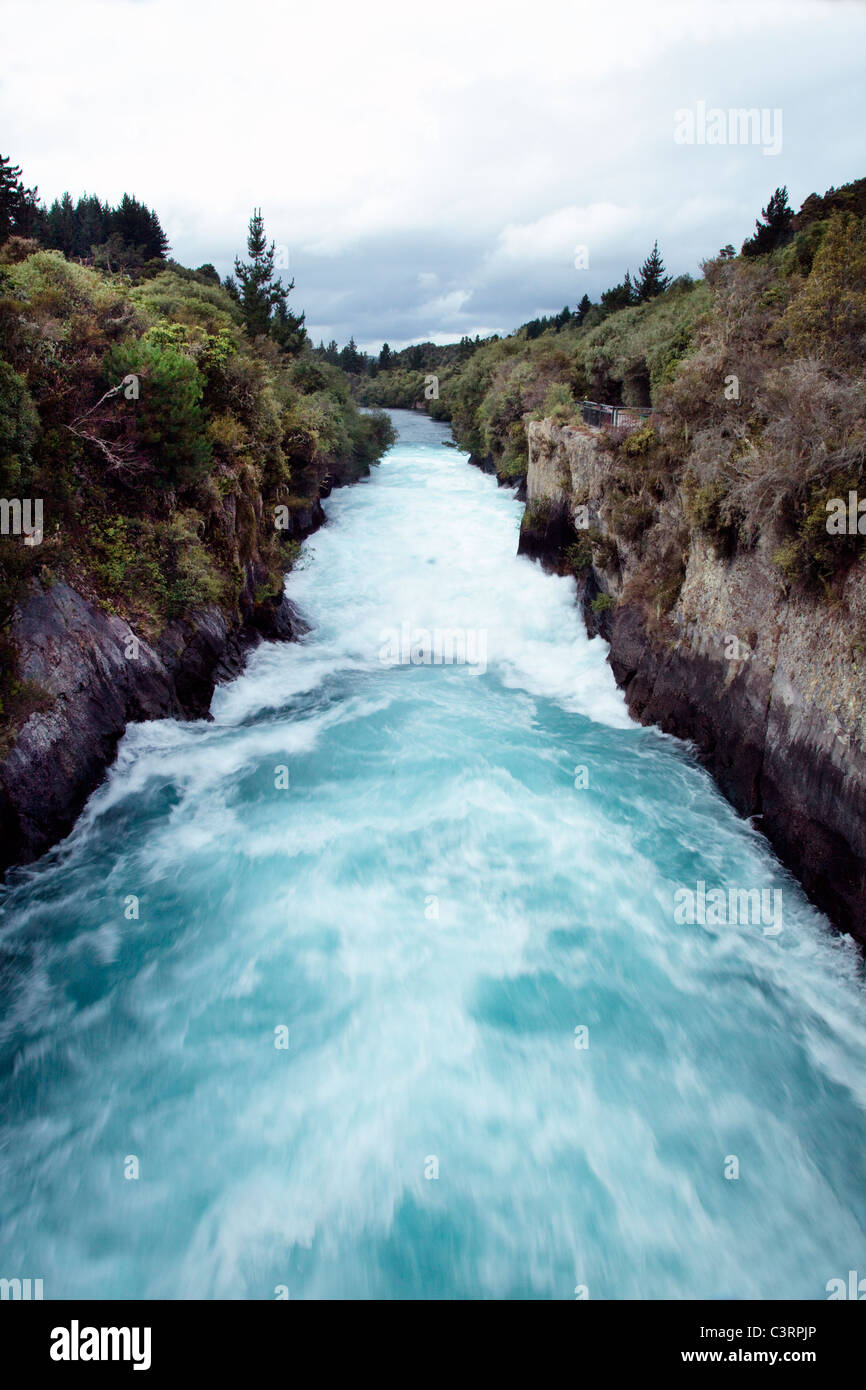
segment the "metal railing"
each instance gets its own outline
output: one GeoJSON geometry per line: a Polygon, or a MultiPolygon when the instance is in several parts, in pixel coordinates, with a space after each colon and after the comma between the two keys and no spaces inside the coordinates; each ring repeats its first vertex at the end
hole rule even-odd
{"type": "Polygon", "coordinates": [[[607,426],[614,427],[629,425],[637,425],[652,418],[652,411],[638,407],[614,406],[584,400],[579,403],[584,421],[588,424],[598,428],[607,426]]]}

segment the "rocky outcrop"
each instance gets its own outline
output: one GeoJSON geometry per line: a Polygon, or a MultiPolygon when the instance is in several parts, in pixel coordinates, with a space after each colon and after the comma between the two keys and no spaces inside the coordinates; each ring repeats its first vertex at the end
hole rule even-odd
{"type": "Polygon", "coordinates": [[[33,860],[69,831],[88,797],[102,779],[128,722],[168,717],[205,719],[216,682],[240,672],[250,648],[266,637],[290,639],[305,628],[286,596],[255,611],[254,620],[239,625],[214,605],[169,625],[153,646],[140,639],[124,620],[104,612],[62,581],[45,590],[34,585],[14,616],[11,635],[19,654],[19,675],[45,693],[47,708],[32,714],[18,733],[13,746],[0,767],[0,867],[33,860]]]}
{"type": "Polygon", "coordinates": [[[816,903],[839,928],[866,944],[866,689],[863,642],[866,631],[866,576],[862,565],[853,568],[832,611],[825,600],[789,593],[763,547],[725,558],[699,530],[684,534],[674,504],[661,502],[656,524],[678,547],[678,595],[667,612],[654,612],[642,586],[646,573],[646,542],[633,526],[616,527],[611,499],[614,462],[595,431],[540,422],[529,424],[528,502],[521,548],[555,564],[566,543],[589,546],[593,561],[578,567],[578,592],[591,631],[600,631],[610,643],[609,661],[635,718],[695,743],[724,793],[742,815],[752,817],[816,903]]]}
{"type": "Polygon", "coordinates": [[[470,452],[468,462],[473,466],[479,468],[482,472],[496,477],[500,487],[516,488],[516,495],[519,500],[526,501],[526,481],[525,472],[516,473],[512,471],[503,473],[501,456],[498,460],[494,455],[477,455],[470,452]]]}
{"type": "Polygon", "coordinates": [[[471,452],[467,461],[473,466],[479,468],[482,472],[492,475],[496,475],[496,465],[492,455],[478,455],[471,452]]]}

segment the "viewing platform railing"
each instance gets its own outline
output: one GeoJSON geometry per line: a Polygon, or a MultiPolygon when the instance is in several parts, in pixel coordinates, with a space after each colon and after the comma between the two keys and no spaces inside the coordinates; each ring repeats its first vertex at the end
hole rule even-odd
{"type": "Polygon", "coordinates": [[[588,424],[597,427],[639,426],[643,421],[652,419],[652,411],[640,407],[612,406],[590,401],[584,400],[579,403],[584,421],[588,424]]]}

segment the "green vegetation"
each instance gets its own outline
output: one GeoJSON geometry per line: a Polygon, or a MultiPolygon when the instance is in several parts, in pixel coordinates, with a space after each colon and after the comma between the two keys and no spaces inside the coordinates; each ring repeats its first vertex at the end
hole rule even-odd
{"type": "MultiPolygon", "coordinates": [[[[240,620],[280,593],[283,575],[298,556],[298,540],[323,489],[362,478],[394,439],[390,421],[382,412],[361,413],[342,369],[320,359],[305,341],[301,317],[289,315],[258,214],[251,221],[248,274],[234,293],[209,265],[193,271],[172,262],[117,266],[93,254],[84,263],[21,233],[44,213],[26,190],[14,193],[19,173],[4,161],[0,181],[0,304],[0,495],[43,500],[43,543],[28,547],[21,535],[0,536],[0,723],[13,724],[32,708],[35,696],[17,680],[9,637],[10,619],[28,584],[49,584],[62,577],[154,641],[169,621],[213,603],[240,620]]],[[[135,222],[143,206],[128,198],[125,208],[135,222]]]]}
{"type": "Polygon", "coordinates": [[[305,340],[304,315],[294,316],[287,307],[288,294],[294,289],[294,278],[286,287],[275,274],[275,244],[267,245],[261,210],[256,210],[250,220],[247,243],[250,262],[242,263],[238,257],[235,261],[235,274],[239,287],[230,278],[225,286],[237,297],[242,309],[244,325],[249,338],[270,334],[284,350],[299,352],[305,340]]]}
{"type": "Polygon", "coordinates": [[[593,599],[590,606],[593,612],[599,615],[612,609],[617,605],[615,600],[610,594],[602,593],[593,599]]]}
{"type": "Polygon", "coordinates": [[[756,219],[754,235],[745,241],[742,248],[742,255],[749,257],[765,255],[790,241],[793,235],[792,227],[794,214],[788,203],[787,187],[782,187],[775,190],[766,208],[762,209],[761,221],[756,219]]]}
{"type": "Polygon", "coordinates": [[[459,444],[477,457],[491,459],[502,482],[520,482],[527,467],[526,420],[550,418],[561,424],[581,425],[580,401],[588,398],[610,404],[650,408],[659,389],[673,378],[692,341],[697,322],[709,310],[712,296],[707,284],[684,276],[670,282],[656,244],[633,283],[627,272],[622,285],[602,296],[602,304],[592,305],[585,295],[573,313],[567,306],[557,316],[530,321],[509,337],[462,341],[442,348],[426,343],[396,354],[385,346],[377,359],[366,359],[356,380],[360,399],[366,403],[409,408],[422,405],[436,418],[450,420],[459,444]],[[425,399],[425,383],[435,374],[438,396],[425,399]]]}
{"type": "MultiPolygon", "coordinates": [[[[673,605],[681,587],[689,535],[701,530],[720,555],[764,545],[783,581],[823,593],[835,594],[850,567],[864,557],[864,535],[827,533],[827,501],[854,493],[866,498],[866,178],[820,195],[812,194],[795,215],[783,187],[775,190],[739,257],[731,244],[702,265],[703,279],[680,276],[669,283],[656,246],[633,281],[629,273],[594,305],[584,296],[575,310],[532,321],[508,337],[438,348],[423,344],[417,364],[404,354],[380,354],[375,374],[359,376],[361,399],[396,405],[424,404],[436,418],[450,419],[460,447],[493,462],[501,481],[519,482],[526,470],[528,422],[543,418],[584,429],[580,400],[652,409],[653,419],[633,432],[609,431],[604,438],[611,457],[611,484],[604,523],[637,553],[644,570],[633,591],[657,618],[673,605]],[[437,374],[439,398],[424,403],[424,376],[437,374]]],[[[561,558],[565,566],[583,574],[591,563],[604,568],[603,546],[579,534],[561,558]]]]}
{"type": "Polygon", "coordinates": [[[169,244],[156,213],[127,192],[114,208],[96,196],[84,194],[75,201],[67,191],[47,209],[39,202],[37,189],[26,189],[21,179],[21,169],[7,157],[0,156],[0,244],[15,236],[34,239],[45,248],[59,250],[68,258],[87,259],[111,272],[139,270],[144,267],[159,269],[169,252],[169,244]]]}
{"type": "MultiPolygon", "coordinates": [[[[9,616],[27,584],[63,576],[151,637],[194,607],[215,602],[240,616],[274,598],[322,489],[362,476],[394,438],[387,416],[356,405],[420,407],[451,424],[460,446],[493,464],[501,481],[519,485],[527,473],[527,424],[542,417],[583,430],[582,400],[651,409],[653,418],[637,429],[606,431],[610,484],[601,526],[564,540],[562,564],[577,573],[620,566],[620,546],[639,567],[629,593],[659,620],[677,599],[690,538],[699,530],[723,556],[761,545],[778,567],[780,582],[832,594],[863,553],[863,535],[827,532],[827,501],[864,491],[866,444],[866,179],[807,198],[797,215],[788,206],[786,189],[776,189],[739,257],[730,244],[702,266],[702,279],[668,277],[656,245],[637,272],[600,297],[526,324],[509,336],[363,354],[354,343],[309,345],[302,316],[291,313],[259,212],[250,221],[246,259],[224,283],[210,264],[193,271],[152,252],[144,231],[158,232],[149,209],[127,197],[102,226],[127,249],[83,256],[39,244],[76,224],[96,221],[98,200],[63,201],[46,212],[7,159],[0,164],[0,482],[3,496],[44,499],[43,544],[27,548],[20,537],[0,537],[0,643],[7,651],[9,616]]],[[[7,712],[13,705],[14,669],[0,689],[7,712]]]]}

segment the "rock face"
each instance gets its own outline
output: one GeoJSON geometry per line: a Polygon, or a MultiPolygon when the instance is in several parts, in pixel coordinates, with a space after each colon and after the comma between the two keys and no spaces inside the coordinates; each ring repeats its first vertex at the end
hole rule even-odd
{"type": "Polygon", "coordinates": [[[789,594],[762,548],[730,558],[717,555],[703,533],[691,532],[682,557],[686,573],[674,607],[656,622],[637,595],[642,557],[640,540],[619,534],[609,522],[612,462],[595,432],[541,421],[529,424],[528,504],[521,548],[551,562],[561,551],[564,531],[574,541],[573,516],[578,505],[586,506],[590,526],[602,542],[593,549],[593,563],[578,578],[578,592],[590,631],[600,631],[610,643],[609,661],[634,717],[696,744],[725,795],[743,816],[755,817],[783,862],[795,873],[814,902],[842,929],[866,945],[866,683],[857,633],[866,632],[866,577],[861,566],[851,569],[838,605],[789,594]]]}
{"type": "Polygon", "coordinates": [[[46,591],[34,585],[13,619],[12,636],[18,650],[20,679],[37,683],[52,699],[50,709],[30,715],[0,767],[0,869],[35,859],[69,831],[87,799],[103,777],[128,722],[164,718],[206,718],[215,683],[240,672],[249,649],[266,637],[289,640],[305,630],[305,624],[285,595],[249,611],[245,619],[231,622],[216,605],[169,624],[154,647],[137,638],[125,621],[105,613],[61,581],[46,591]]]}

